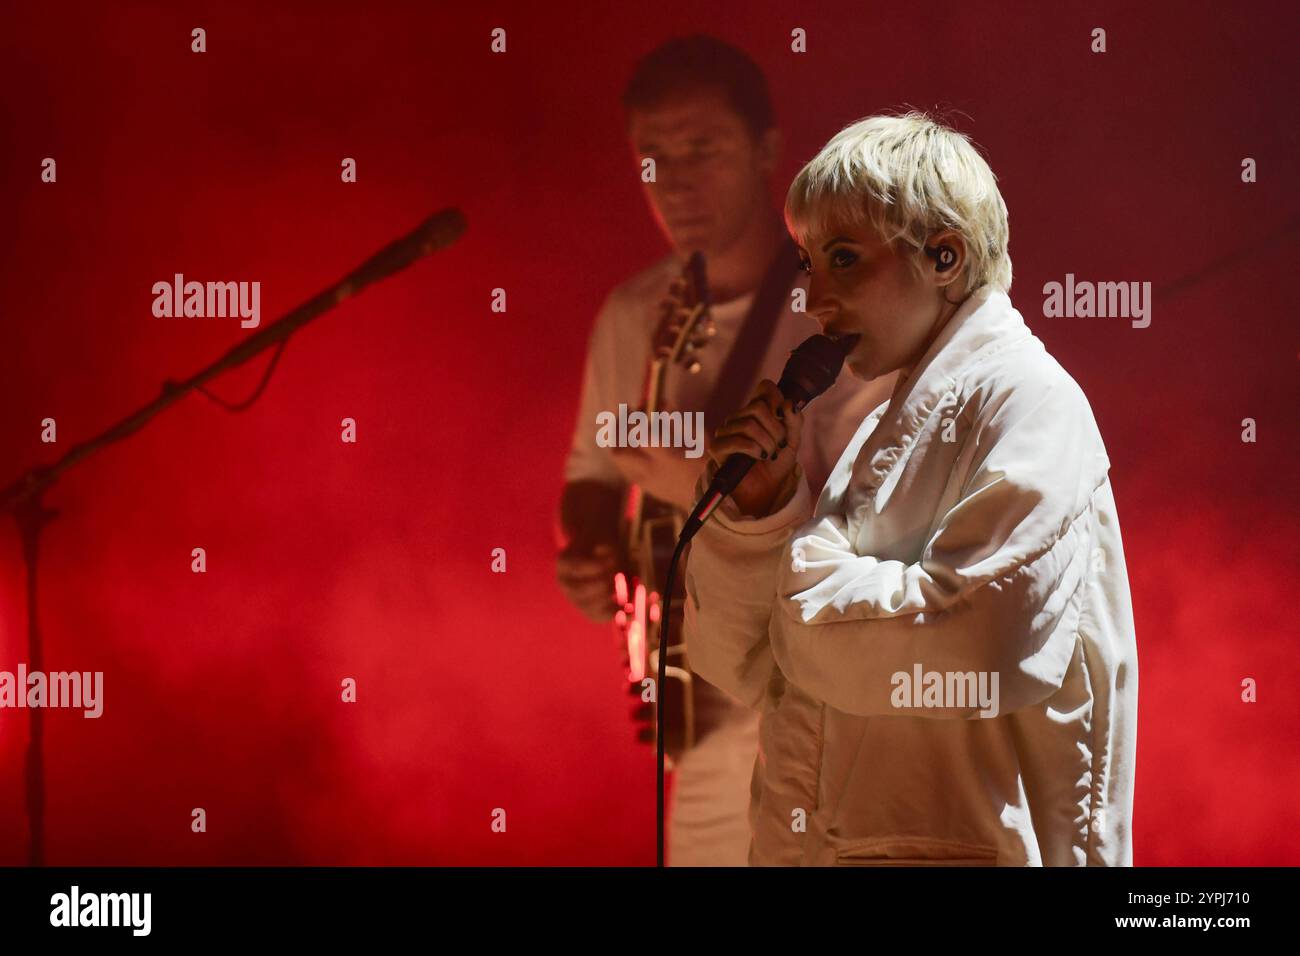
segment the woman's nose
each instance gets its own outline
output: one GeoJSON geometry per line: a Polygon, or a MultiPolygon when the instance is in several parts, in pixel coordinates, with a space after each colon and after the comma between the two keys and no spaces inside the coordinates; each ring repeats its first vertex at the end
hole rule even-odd
{"type": "Polygon", "coordinates": [[[815,278],[809,283],[807,313],[824,328],[832,320],[835,310],[834,303],[815,278]]]}

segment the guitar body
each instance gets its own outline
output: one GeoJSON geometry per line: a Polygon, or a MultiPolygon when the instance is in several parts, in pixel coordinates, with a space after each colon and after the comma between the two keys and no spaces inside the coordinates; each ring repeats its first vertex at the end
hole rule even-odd
{"type": "MultiPolygon", "coordinates": [[[[681,526],[681,518],[673,507],[644,495],[639,502],[629,500],[629,508],[640,507],[640,522],[625,522],[626,531],[638,530],[638,539],[625,541],[624,553],[630,560],[623,573],[627,591],[616,581],[618,599],[623,608],[615,624],[625,633],[628,649],[630,690],[641,692],[645,678],[657,677],[661,615],[663,603],[662,587],[681,526]]],[[[695,743],[697,736],[694,702],[694,682],[686,656],[682,635],[684,596],[683,575],[679,573],[674,589],[665,687],[659,690],[663,697],[665,720],[665,753],[674,761],[695,743]]]]}

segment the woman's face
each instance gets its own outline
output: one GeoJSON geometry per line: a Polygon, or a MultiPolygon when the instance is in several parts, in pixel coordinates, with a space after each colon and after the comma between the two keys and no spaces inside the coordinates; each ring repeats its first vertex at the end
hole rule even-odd
{"type": "Polygon", "coordinates": [[[862,337],[845,361],[853,375],[868,381],[901,368],[910,369],[920,358],[957,306],[944,298],[945,287],[963,271],[964,251],[959,235],[946,233],[933,237],[931,243],[942,242],[957,249],[958,261],[946,273],[934,274],[932,261],[926,258],[927,268],[918,272],[906,258],[880,239],[869,226],[859,227],[831,223],[823,234],[813,230],[800,241],[799,254],[804,269],[811,275],[807,311],[827,333],[855,332],[862,337]]]}

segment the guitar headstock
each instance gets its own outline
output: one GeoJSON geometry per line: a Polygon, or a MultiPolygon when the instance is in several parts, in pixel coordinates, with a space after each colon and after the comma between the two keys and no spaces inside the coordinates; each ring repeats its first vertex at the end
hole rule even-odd
{"type": "Polygon", "coordinates": [[[716,333],[710,312],[710,299],[703,254],[697,251],[692,254],[683,271],[670,285],[668,295],[660,304],[660,319],[652,341],[653,355],[662,362],[683,365],[691,374],[700,370],[698,353],[704,349],[716,333]]]}

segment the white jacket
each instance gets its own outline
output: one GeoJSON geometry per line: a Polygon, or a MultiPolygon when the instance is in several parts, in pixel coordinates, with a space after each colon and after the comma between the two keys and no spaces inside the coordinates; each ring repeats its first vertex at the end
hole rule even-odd
{"type": "MultiPolygon", "coordinates": [[[[692,669],[761,714],[760,750],[751,787],[751,864],[1132,865],[1131,822],[1136,734],[1137,660],[1127,576],[1106,451],[1085,395],[1026,326],[1005,293],[985,287],[962,304],[891,402],[874,409],[846,448],[815,506],[802,474],[795,495],[779,512],[757,520],[741,517],[729,498],[692,542],[687,565],[686,635],[692,669]],[[930,673],[980,675],[997,691],[996,716],[981,717],[973,699],[936,698],[930,673]],[[900,698],[901,677],[921,677],[914,699],[900,698]]],[[[710,463],[699,491],[717,468],[710,463]]]]}

